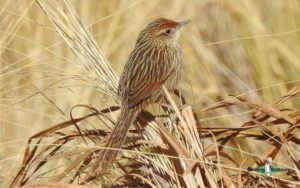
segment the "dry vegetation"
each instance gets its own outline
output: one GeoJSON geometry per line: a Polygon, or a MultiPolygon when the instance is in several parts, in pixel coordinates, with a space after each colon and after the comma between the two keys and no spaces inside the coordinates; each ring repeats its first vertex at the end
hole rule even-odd
{"type": "Polygon", "coordinates": [[[0,154],[0,187],[8,187],[14,179],[14,185],[27,185],[38,184],[42,187],[53,187],[55,183],[64,183],[59,187],[73,187],[67,183],[84,183],[88,187],[97,187],[101,185],[115,187],[291,187],[300,187],[300,130],[300,104],[299,100],[300,86],[300,3],[295,0],[246,0],[242,1],[228,0],[174,1],[118,0],[88,1],[22,0],[12,1],[0,0],[1,57],[0,78],[0,93],[1,97],[0,114],[1,129],[0,134],[1,147],[0,154]],[[133,127],[114,167],[106,175],[87,182],[81,182],[94,164],[94,159],[118,117],[118,100],[116,93],[118,78],[127,57],[133,47],[138,32],[150,21],[158,17],[165,17],[175,19],[189,19],[193,22],[183,30],[181,40],[185,61],[184,69],[178,89],[182,95],[171,95],[166,91],[168,96],[164,104],[151,106],[142,113],[133,127]],[[264,164],[270,156],[273,160],[272,164],[288,170],[268,176],[255,172],[248,172],[247,167],[255,168],[264,164]]]}

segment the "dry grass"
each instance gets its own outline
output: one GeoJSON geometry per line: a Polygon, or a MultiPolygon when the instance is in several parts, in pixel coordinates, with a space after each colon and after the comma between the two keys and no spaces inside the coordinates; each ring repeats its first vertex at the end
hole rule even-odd
{"type": "Polygon", "coordinates": [[[114,70],[119,74],[141,28],[152,19],[160,16],[179,19],[189,19],[193,21],[182,33],[181,42],[186,60],[179,89],[190,106],[175,97],[175,102],[170,96],[164,105],[154,105],[142,113],[130,134],[115,166],[107,175],[87,182],[86,186],[97,187],[101,185],[116,187],[124,186],[163,187],[275,187],[299,186],[300,173],[299,158],[299,103],[300,39],[299,2],[295,1],[211,1],[103,1],[99,2],[69,1],[4,1],[0,1],[1,26],[1,68],[0,72],[1,94],[1,133],[0,167],[1,171],[0,184],[5,188],[11,183],[23,163],[24,164],[15,180],[15,184],[41,184],[57,182],[68,183],[80,183],[93,163],[93,158],[104,142],[117,117],[117,107],[107,108],[117,103],[116,90],[118,79],[114,70]],[[272,178],[253,172],[246,171],[248,167],[255,168],[263,164],[268,157],[272,157],[274,165],[289,169],[285,172],[273,174],[272,178]]]}

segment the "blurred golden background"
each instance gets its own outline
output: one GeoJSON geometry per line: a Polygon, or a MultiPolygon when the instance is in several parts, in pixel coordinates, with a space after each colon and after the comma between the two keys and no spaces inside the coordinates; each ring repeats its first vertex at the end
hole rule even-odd
{"type": "MultiPolygon", "coordinates": [[[[155,0],[91,0],[87,1],[73,0],[71,2],[82,21],[88,28],[97,42],[100,49],[119,76],[126,60],[134,46],[138,33],[152,20],[159,17],[164,17],[176,20],[192,20],[190,24],[182,30],[180,40],[183,50],[185,62],[180,83],[178,88],[193,106],[199,116],[202,126],[231,127],[240,126],[252,112],[234,108],[220,110],[214,114],[201,114],[200,109],[217,102],[228,99],[229,94],[247,94],[251,99],[262,100],[268,103],[285,94],[291,88],[300,83],[300,3],[296,0],[246,0],[242,1],[230,0],[167,0],[163,1],[155,0]],[[210,119],[218,119],[211,124],[210,119]]],[[[21,163],[24,147],[28,138],[36,132],[63,121],[70,119],[69,112],[71,107],[77,104],[89,104],[100,109],[114,104],[110,97],[99,93],[92,83],[89,74],[80,64],[78,59],[55,31],[52,25],[34,0],[18,0],[14,1],[0,0],[0,48],[1,55],[0,64],[0,93],[1,97],[0,112],[0,141],[1,145],[0,154],[0,184],[10,181],[21,163]]],[[[285,107],[299,108],[300,104],[297,98],[285,107]]]]}

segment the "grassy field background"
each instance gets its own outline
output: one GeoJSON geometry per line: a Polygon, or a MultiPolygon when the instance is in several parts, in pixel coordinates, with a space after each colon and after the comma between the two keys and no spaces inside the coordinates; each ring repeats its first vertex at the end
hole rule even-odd
{"type": "MultiPolygon", "coordinates": [[[[133,47],[139,31],[155,18],[164,17],[176,20],[192,20],[190,24],[182,30],[180,41],[184,54],[185,62],[180,83],[178,88],[186,98],[188,103],[192,105],[200,119],[202,127],[238,127],[252,115],[252,111],[242,108],[231,108],[219,110],[209,114],[200,112],[204,107],[228,99],[230,94],[246,94],[251,99],[270,103],[287,92],[291,88],[300,84],[300,2],[295,0],[248,0],[242,1],[230,0],[222,1],[208,0],[192,1],[168,0],[164,1],[128,0],[91,0],[87,1],[71,0],[78,14],[97,42],[100,49],[118,75],[120,75],[126,60],[133,47]]],[[[91,84],[92,80],[88,72],[80,64],[78,59],[55,31],[47,17],[33,0],[20,0],[12,1],[0,0],[0,54],[0,123],[1,127],[0,136],[0,184],[5,185],[12,180],[21,163],[25,145],[28,138],[35,133],[57,123],[70,119],[69,112],[71,107],[77,104],[89,104],[99,109],[115,104],[111,98],[98,92],[96,88],[91,84]]],[[[262,143],[259,147],[253,143],[242,143],[241,147],[247,150],[251,150],[258,155],[266,148],[262,143]]],[[[299,109],[300,103],[296,96],[292,102],[288,102],[281,108],[288,108],[299,109]]],[[[276,159],[283,162],[283,157],[276,159]]]]}

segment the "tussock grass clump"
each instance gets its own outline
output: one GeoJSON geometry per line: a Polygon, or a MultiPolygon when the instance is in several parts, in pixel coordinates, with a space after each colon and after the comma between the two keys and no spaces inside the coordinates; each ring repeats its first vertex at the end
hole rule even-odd
{"type": "Polygon", "coordinates": [[[142,112],[122,149],[115,166],[108,174],[88,182],[81,182],[88,173],[88,169],[93,167],[93,161],[97,156],[98,149],[117,149],[115,148],[102,148],[103,142],[109,133],[104,130],[96,128],[91,129],[85,128],[89,118],[96,117],[103,120],[110,121],[109,116],[104,114],[110,113],[118,107],[97,111],[93,108],[87,106],[95,112],[83,117],[64,122],[41,132],[31,137],[28,143],[23,162],[23,167],[15,179],[15,183],[23,184],[38,181],[42,178],[50,182],[60,181],[65,182],[78,182],[92,186],[109,185],[113,187],[198,187],[234,187],[244,186],[248,187],[263,186],[297,187],[299,180],[299,161],[298,154],[295,149],[299,143],[297,132],[299,128],[300,112],[289,109],[278,110],[277,106],[286,101],[291,99],[300,93],[299,85],[270,105],[260,102],[250,100],[242,96],[234,96],[233,100],[222,102],[203,109],[205,112],[234,105],[245,105],[254,111],[251,119],[238,127],[232,128],[202,128],[194,115],[192,107],[187,105],[178,108],[168,92],[166,92],[170,105],[163,105],[163,114],[152,114],[146,111],[142,112]],[[280,166],[286,170],[270,177],[248,170],[250,168],[255,169],[265,164],[267,158],[275,159],[282,156],[288,156],[284,163],[278,162],[273,162],[276,166],[280,166]],[[249,151],[232,146],[231,142],[242,143],[246,141],[257,141],[264,144],[266,149],[262,154],[258,156],[249,151]],[[70,131],[75,125],[78,131],[70,131]],[[50,168],[44,166],[52,166],[51,170],[43,171],[50,168]]]}

